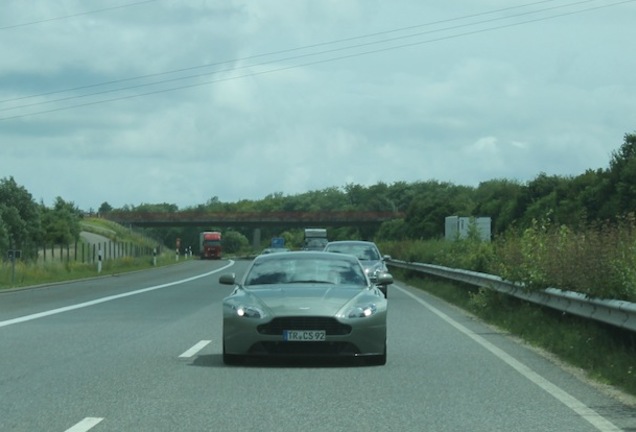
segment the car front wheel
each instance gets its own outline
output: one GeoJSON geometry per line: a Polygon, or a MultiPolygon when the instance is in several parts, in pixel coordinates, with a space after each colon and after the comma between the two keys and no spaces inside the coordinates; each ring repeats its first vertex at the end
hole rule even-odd
{"type": "Polygon", "coordinates": [[[235,354],[230,354],[226,353],[225,344],[223,344],[223,363],[226,365],[239,365],[244,363],[244,356],[235,354]]]}
{"type": "Polygon", "coordinates": [[[386,342],[385,344],[383,354],[373,356],[369,357],[367,362],[368,364],[378,366],[385,365],[387,361],[387,353],[386,342]]]}

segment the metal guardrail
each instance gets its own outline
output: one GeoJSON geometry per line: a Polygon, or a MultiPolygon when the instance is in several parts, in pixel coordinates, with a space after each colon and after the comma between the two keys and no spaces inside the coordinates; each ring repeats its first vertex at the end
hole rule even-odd
{"type": "Polygon", "coordinates": [[[498,276],[466,270],[449,268],[430,264],[414,263],[391,259],[387,261],[387,265],[405,269],[412,270],[493,290],[525,300],[561,311],[608,324],[632,331],[636,331],[636,303],[617,300],[609,300],[591,299],[580,293],[550,288],[538,291],[532,291],[525,289],[522,285],[504,280],[498,276]]]}

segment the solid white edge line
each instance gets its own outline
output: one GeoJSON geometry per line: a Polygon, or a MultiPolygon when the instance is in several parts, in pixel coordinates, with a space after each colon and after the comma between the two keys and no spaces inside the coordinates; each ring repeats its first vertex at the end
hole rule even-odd
{"type": "Polygon", "coordinates": [[[587,421],[598,430],[602,432],[619,432],[623,431],[611,422],[559,387],[543,377],[507,353],[465,327],[441,311],[405,289],[394,284],[392,286],[397,288],[458,330],[489,351],[529,380],[551,395],[587,421]]]}
{"type": "Polygon", "coordinates": [[[211,340],[202,340],[186,351],[179,356],[179,358],[188,358],[192,357],[211,342],[211,340]]]}
{"type": "Polygon", "coordinates": [[[41,318],[78,309],[96,305],[118,299],[127,297],[152,291],[188,282],[205,277],[223,270],[233,265],[234,261],[230,260],[228,265],[207,273],[192,277],[164,284],[149,287],[138,290],[110,296],[78,304],[42,312],[24,316],[4,321],[0,321],[0,328],[41,318]]]}
{"type": "Polygon", "coordinates": [[[66,432],[85,432],[91,429],[103,420],[105,418],[91,417],[86,417],[81,421],[65,431],[66,432]]]}

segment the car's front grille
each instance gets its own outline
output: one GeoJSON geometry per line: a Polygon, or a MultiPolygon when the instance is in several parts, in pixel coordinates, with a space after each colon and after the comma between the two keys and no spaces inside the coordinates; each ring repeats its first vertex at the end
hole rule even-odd
{"type": "Polygon", "coordinates": [[[257,329],[260,334],[271,335],[282,335],[284,330],[325,330],[327,335],[348,335],[351,331],[351,326],[341,323],[334,318],[329,317],[301,316],[293,316],[291,317],[282,317],[274,318],[270,323],[260,325],[257,329]]]}
{"type": "Polygon", "coordinates": [[[359,354],[360,352],[354,344],[347,342],[285,342],[263,341],[252,345],[249,351],[250,355],[270,355],[293,356],[354,356],[359,354]]]}

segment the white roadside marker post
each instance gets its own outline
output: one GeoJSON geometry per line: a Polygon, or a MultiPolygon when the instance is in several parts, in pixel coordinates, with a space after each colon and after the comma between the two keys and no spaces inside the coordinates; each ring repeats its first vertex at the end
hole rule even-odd
{"type": "Polygon", "coordinates": [[[100,245],[98,252],[97,270],[100,274],[102,270],[102,250],[100,245]]]}

